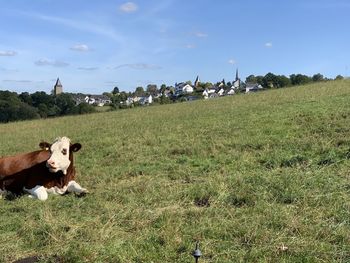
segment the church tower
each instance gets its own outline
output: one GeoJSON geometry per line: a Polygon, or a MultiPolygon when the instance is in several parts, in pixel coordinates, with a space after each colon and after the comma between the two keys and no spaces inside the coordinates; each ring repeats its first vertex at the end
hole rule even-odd
{"type": "Polygon", "coordinates": [[[63,88],[61,83],[58,77],[56,83],[57,84],[55,84],[53,92],[53,96],[54,94],[55,96],[60,94],[63,93],[63,88]]]}
{"type": "Polygon", "coordinates": [[[196,80],[195,78],[194,86],[197,88],[199,86],[200,82],[199,76],[197,76],[196,80]]]}
{"type": "Polygon", "coordinates": [[[238,73],[238,67],[236,70],[236,77],[234,81],[233,82],[233,86],[235,89],[239,89],[241,85],[241,83],[238,73]]]}

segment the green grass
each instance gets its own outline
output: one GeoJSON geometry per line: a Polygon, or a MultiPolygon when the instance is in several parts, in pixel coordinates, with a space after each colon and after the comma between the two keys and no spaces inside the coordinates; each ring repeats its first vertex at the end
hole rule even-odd
{"type": "Polygon", "coordinates": [[[75,156],[79,182],[92,193],[80,199],[73,195],[52,196],[45,202],[23,197],[10,201],[0,199],[0,262],[7,262],[24,257],[36,255],[46,262],[115,262],[194,262],[191,255],[196,239],[200,241],[203,256],[199,262],[350,262],[350,81],[335,81],[305,86],[203,101],[131,109],[80,116],[5,124],[0,125],[0,156],[35,150],[41,140],[51,141],[58,136],[68,136],[75,142],[82,142],[83,148],[75,156]]]}

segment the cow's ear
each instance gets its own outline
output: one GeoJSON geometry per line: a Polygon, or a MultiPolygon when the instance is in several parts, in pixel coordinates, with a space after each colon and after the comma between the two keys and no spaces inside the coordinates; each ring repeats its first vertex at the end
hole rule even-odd
{"type": "Polygon", "coordinates": [[[39,145],[40,148],[45,150],[49,150],[51,146],[52,145],[46,142],[41,142],[39,145]]]}
{"type": "Polygon", "coordinates": [[[79,143],[74,143],[76,144],[72,144],[70,147],[70,151],[75,152],[79,151],[81,149],[82,145],[79,143]]]}

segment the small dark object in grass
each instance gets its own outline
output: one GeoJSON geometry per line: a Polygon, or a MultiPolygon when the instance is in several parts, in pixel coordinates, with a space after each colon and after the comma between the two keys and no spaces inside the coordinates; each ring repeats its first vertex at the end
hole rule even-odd
{"type": "Polygon", "coordinates": [[[209,197],[207,197],[197,198],[199,197],[195,198],[194,202],[196,206],[201,207],[209,207],[210,205],[209,197]]]}
{"type": "Polygon", "coordinates": [[[39,262],[39,260],[40,260],[38,256],[30,256],[32,257],[28,257],[17,260],[12,263],[32,263],[39,262]]]}

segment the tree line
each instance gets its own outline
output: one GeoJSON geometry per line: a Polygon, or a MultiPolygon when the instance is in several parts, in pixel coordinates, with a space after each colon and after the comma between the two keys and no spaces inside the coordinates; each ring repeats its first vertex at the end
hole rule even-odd
{"type": "MultiPolygon", "coordinates": [[[[322,74],[318,73],[313,75],[312,77],[306,75],[300,74],[293,74],[288,77],[284,75],[276,75],[272,73],[268,73],[264,76],[260,76],[250,75],[246,78],[246,83],[257,83],[261,85],[266,89],[273,88],[281,88],[285,87],[302,85],[309,84],[313,82],[319,82],[332,80],[334,79],[325,78],[322,74]]],[[[340,75],[335,76],[335,80],[339,80],[344,79],[344,77],[340,75]]]]}
{"type": "Polygon", "coordinates": [[[71,95],[67,93],[63,93],[56,96],[48,94],[44,92],[36,92],[32,94],[25,92],[18,95],[16,92],[4,91],[0,91],[0,122],[6,122],[23,120],[44,118],[62,116],[66,115],[81,114],[95,112],[95,108],[87,103],[82,103],[77,106],[71,95]]]}

